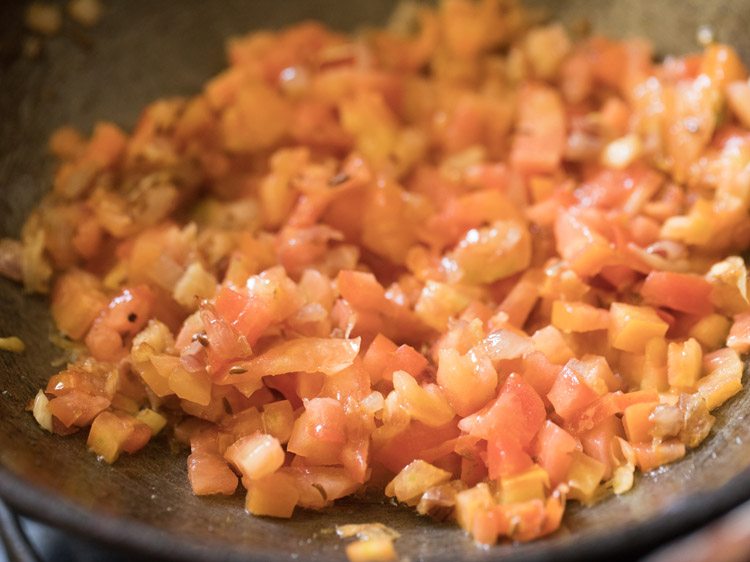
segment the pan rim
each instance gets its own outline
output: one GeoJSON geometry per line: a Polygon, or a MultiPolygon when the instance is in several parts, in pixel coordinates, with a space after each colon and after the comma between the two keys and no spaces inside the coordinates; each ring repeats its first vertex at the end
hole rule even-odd
{"type": "MultiPolygon", "coordinates": [[[[19,513],[105,547],[111,547],[161,560],[178,560],[192,562],[275,562],[290,559],[276,551],[240,549],[224,541],[202,541],[187,535],[157,527],[126,516],[94,511],[76,503],[56,491],[33,483],[0,464],[0,498],[19,513]]],[[[560,543],[535,542],[506,556],[501,555],[504,561],[522,560],[526,562],[589,560],[601,559],[606,556],[609,560],[631,559],[642,556],[665,544],[694,530],[727,513],[750,498],[750,467],[747,467],[715,490],[687,494],[677,499],[658,514],[617,529],[590,533],[577,537],[572,533],[572,540],[560,543]]],[[[480,558],[488,561],[501,559],[489,550],[480,558]]],[[[452,558],[438,555],[436,561],[446,561],[452,558]]],[[[295,559],[300,562],[306,560],[303,554],[295,559]]]]}

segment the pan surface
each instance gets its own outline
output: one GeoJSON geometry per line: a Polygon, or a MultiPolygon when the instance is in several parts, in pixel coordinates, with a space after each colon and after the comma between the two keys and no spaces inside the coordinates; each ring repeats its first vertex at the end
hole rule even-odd
{"type": "MultiPolygon", "coordinates": [[[[84,437],[61,438],[44,433],[23,408],[56,369],[49,364],[60,354],[48,341],[52,328],[44,298],[25,295],[17,286],[0,278],[0,335],[18,335],[28,344],[25,355],[0,354],[0,496],[18,510],[61,527],[119,547],[138,550],[157,557],[196,560],[344,560],[343,543],[332,533],[337,523],[381,521],[397,529],[403,536],[395,543],[400,554],[413,561],[617,559],[644,552],[660,542],[695,527],[750,497],[750,426],[743,417],[750,411],[750,391],[744,391],[721,409],[711,438],[681,461],[640,478],[632,493],[609,499],[591,509],[570,508],[560,533],[532,545],[501,545],[489,550],[478,549],[460,530],[421,518],[404,509],[368,499],[345,501],[324,512],[298,512],[290,522],[246,516],[241,495],[223,499],[194,497],[189,489],[183,453],[169,454],[166,440],[158,440],[136,456],[125,456],[114,467],[99,463],[86,451],[84,437]]],[[[109,1],[101,25],[84,35],[70,27],[47,44],[40,60],[20,58],[22,3],[0,2],[0,236],[17,236],[23,219],[49,185],[53,165],[45,150],[47,136],[55,128],[68,122],[86,131],[100,118],[131,128],[141,108],[158,97],[192,94],[223,65],[223,39],[258,27],[276,27],[308,18],[320,19],[340,29],[351,29],[362,23],[383,23],[395,3],[384,0],[261,0],[247,1],[159,0],[109,1]]],[[[643,35],[653,39],[660,53],[682,53],[695,49],[695,31],[702,23],[712,26],[718,39],[732,44],[750,62],[750,5],[742,0],[718,2],[652,0],[648,2],[581,0],[537,2],[533,5],[545,5],[569,23],[587,17],[596,29],[614,35],[643,35]]]]}

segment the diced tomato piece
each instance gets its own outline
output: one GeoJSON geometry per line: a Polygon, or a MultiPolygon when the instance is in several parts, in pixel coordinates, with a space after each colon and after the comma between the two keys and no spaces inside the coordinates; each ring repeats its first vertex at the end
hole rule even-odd
{"type": "Polygon", "coordinates": [[[718,43],[713,43],[706,48],[701,59],[700,71],[711,79],[712,83],[721,91],[728,83],[738,80],[746,80],[748,72],[736,50],[730,46],[718,43]]]}
{"type": "Polygon", "coordinates": [[[402,370],[410,374],[415,378],[419,378],[423,371],[428,367],[428,359],[411,346],[404,344],[396,349],[391,356],[384,369],[384,378],[387,380],[392,377],[392,373],[398,370],[402,370]]]}
{"type": "Polygon", "coordinates": [[[616,261],[614,246],[603,236],[588,225],[577,216],[570,212],[563,212],[557,214],[554,226],[556,245],[558,252],[566,261],[574,272],[582,276],[593,276],[600,272],[602,268],[616,261]]]}
{"type": "Polygon", "coordinates": [[[652,402],[659,402],[659,396],[657,392],[653,390],[641,390],[624,393],[620,392],[616,392],[611,395],[617,408],[618,413],[622,413],[630,406],[636,404],[652,402]]]}
{"type": "Polygon", "coordinates": [[[525,356],[523,363],[523,377],[537,392],[541,396],[546,396],[552,387],[555,381],[559,375],[562,367],[551,362],[544,353],[536,351],[525,356]]]}
{"type": "Polygon", "coordinates": [[[551,324],[563,332],[567,333],[576,332],[587,332],[608,329],[610,323],[609,312],[582,302],[566,302],[557,300],[553,303],[551,320],[551,324]]]}
{"type": "Polygon", "coordinates": [[[656,306],[662,306],[675,310],[699,316],[705,316],[713,312],[713,305],[711,301],[712,286],[706,279],[698,275],[658,271],[653,271],[647,277],[641,289],[641,293],[646,303],[656,306]]]}
{"type": "Polygon", "coordinates": [[[730,330],[727,340],[727,346],[738,353],[743,354],[750,351],[750,312],[746,312],[736,316],[730,330]]]}
{"type": "Polygon", "coordinates": [[[208,343],[207,350],[211,357],[216,359],[211,363],[215,367],[226,361],[243,358],[251,354],[251,349],[249,344],[237,331],[233,326],[218,314],[212,305],[203,303],[200,310],[200,316],[208,343]]]}
{"type": "Polygon", "coordinates": [[[695,385],[702,373],[702,364],[703,352],[699,343],[695,339],[691,338],[683,342],[671,342],[668,344],[667,367],[667,373],[669,385],[674,389],[687,390],[691,390],[695,385]]]}
{"type": "Polygon", "coordinates": [[[412,462],[405,466],[391,482],[386,487],[385,492],[387,496],[395,497],[398,501],[415,505],[424,492],[432,487],[446,482],[451,479],[451,473],[440,469],[421,459],[412,462]]]}
{"type": "Polygon", "coordinates": [[[528,317],[539,298],[540,275],[538,270],[529,270],[514,286],[499,306],[499,310],[507,314],[509,323],[517,327],[523,327],[528,317]]]}
{"type": "Polygon", "coordinates": [[[353,305],[359,308],[370,309],[377,309],[385,299],[385,290],[377,281],[373,274],[347,270],[339,272],[337,279],[337,284],[341,296],[353,305]]]}
{"type": "Polygon", "coordinates": [[[404,371],[396,371],[393,375],[393,383],[399,402],[409,416],[414,419],[433,427],[443,426],[455,417],[455,412],[447,399],[445,394],[439,386],[431,383],[421,385],[410,375],[404,371]]]}
{"type": "Polygon", "coordinates": [[[284,467],[278,472],[290,476],[294,479],[300,496],[298,504],[302,507],[317,509],[330,505],[335,500],[353,493],[360,485],[353,480],[346,469],[340,467],[310,466],[298,466],[296,467],[284,467]]]}
{"type": "Polygon", "coordinates": [[[319,464],[326,465],[338,463],[342,448],[346,440],[346,422],[343,407],[339,402],[331,398],[316,398],[306,402],[305,411],[295,422],[287,447],[288,451],[305,457],[310,464],[319,464]]]}
{"type": "Polygon", "coordinates": [[[632,443],[644,443],[651,442],[653,438],[654,421],[649,417],[658,403],[638,403],[627,407],[624,411],[623,420],[623,424],[627,438],[632,443]]]}
{"type": "Polygon", "coordinates": [[[642,353],[646,344],[651,338],[664,336],[669,328],[669,324],[659,316],[653,308],[636,306],[614,302],[610,307],[610,322],[609,333],[610,343],[614,348],[635,353],[642,353]]]}
{"type": "Polygon", "coordinates": [[[596,400],[599,396],[584,381],[576,370],[577,361],[573,359],[566,363],[549,392],[547,396],[558,415],[567,420],[572,418],[572,416],[596,400]]]}
{"type": "Polygon", "coordinates": [[[106,306],[108,302],[97,277],[83,271],[73,270],[58,278],[51,296],[51,313],[59,330],[64,334],[73,339],[78,340],[83,338],[94,321],[106,306]]]}
{"type": "Polygon", "coordinates": [[[94,321],[85,340],[86,344],[94,357],[102,361],[114,361],[122,357],[127,351],[126,346],[131,338],[143,328],[151,317],[155,297],[153,291],[146,285],[140,285],[130,289],[126,288],[110,302],[108,306],[94,321]]]}
{"type": "Polygon", "coordinates": [[[339,464],[343,447],[343,443],[329,442],[318,442],[311,434],[307,413],[303,413],[294,424],[290,438],[287,444],[287,451],[295,454],[305,459],[306,464],[311,465],[320,465],[327,466],[339,464]]]}
{"type": "Polygon", "coordinates": [[[192,453],[214,453],[223,455],[227,448],[237,440],[235,436],[230,432],[210,427],[199,429],[192,432],[189,437],[190,448],[192,453]]]}
{"type": "Polygon", "coordinates": [[[275,437],[265,434],[258,433],[240,438],[225,451],[224,456],[244,477],[253,480],[259,480],[278,470],[284,463],[285,455],[280,443],[275,437]]]}
{"type": "Polygon", "coordinates": [[[188,474],[193,493],[197,495],[211,495],[216,494],[233,495],[238,485],[238,479],[225,460],[219,454],[208,452],[194,452],[188,458],[188,474]]]}
{"type": "Polygon", "coordinates": [[[263,410],[261,418],[264,432],[273,436],[278,439],[280,443],[286,443],[289,439],[292,430],[295,417],[292,405],[288,400],[283,400],[267,403],[263,406],[263,410]]]}
{"type": "Polygon", "coordinates": [[[252,482],[246,496],[246,509],[252,514],[258,516],[266,516],[282,518],[290,518],[300,498],[299,490],[293,478],[286,473],[276,472],[258,480],[252,482]]]}
{"type": "Polygon", "coordinates": [[[725,348],[716,351],[704,357],[704,367],[707,374],[699,380],[697,387],[698,392],[706,401],[706,405],[711,411],[739,392],[743,386],[741,381],[744,370],[744,364],[734,349],[725,348]]]}
{"type": "Polygon", "coordinates": [[[614,438],[623,436],[623,428],[619,417],[612,415],[599,423],[591,429],[579,435],[579,437],[585,453],[605,465],[606,469],[604,476],[605,480],[611,476],[613,467],[612,450],[614,438]]]}
{"type": "Polygon", "coordinates": [[[420,457],[422,451],[430,449],[458,436],[459,432],[453,421],[441,427],[431,427],[417,421],[412,421],[407,427],[383,444],[375,447],[372,457],[374,461],[378,462],[391,472],[397,473],[412,460],[420,457]]]}
{"type": "Polygon", "coordinates": [[[48,408],[51,414],[67,427],[73,426],[82,427],[88,426],[98,414],[110,406],[110,400],[104,396],[90,395],[77,390],[70,391],[49,401],[48,408]]]}
{"type": "Polygon", "coordinates": [[[515,438],[499,434],[491,437],[487,443],[487,463],[489,478],[495,480],[503,477],[512,476],[521,472],[529,468],[533,465],[533,461],[529,455],[515,438]]]}
{"type": "Polygon", "coordinates": [[[369,436],[360,436],[357,438],[351,438],[345,444],[341,452],[341,462],[350,477],[358,484],[364,484],[368,477],[369,465],[370,441],[369,436]]]}
{"type": "Polygon", "coordinates": [[[370,375],[373,384],[382,378],[383,372],[391,356],[398,346],[388,338],[379,333],[375,337],[368,348],[363,357],[363,365],[370,375]]]}
{"type": "Polygon", "coordinates": [[[490,440],[501,434],[515,439],[523,446],[527,446],[542,426],[546,417],[546,411],[543,402],[531,385],[524,381],[522,377],[514,373],[507,378],[501,389],[497,399],[477,413],[461,420],[459,427],[471,435],[490,440]]]}
{"type": "Polygon", "coordinates": [[[218,447],[222,455],[226,448],[234,442],[246,436],[252,435],[261,431],[263,426],[262,417],[258,409],[254,407],[250,407],[230,417],[223,420],[220,427],[221,431],[219,435],[220,441],[223,446],[218,447]],[[224,442],[221,432],[225,432],[232,436],[233,440],[228,443],[224,442]]]}
{"type": "Polygon", "coordinates": [[[343,406],[337,400],[330,398],[315,398],[305,403],[305,409],[308,415],[308,431],[312,434],[313,438],[325,443],[336,443],[340,444],[344,442],[346,438],[345,431],[345,416],[343,406]]]}
{"type": "Polygon", "coordinates": [[[533,540],[541,536],[544,525],[546,515],[545,510],[545,504],[542,500],[537,499],[504,506],[502,507],[508,520],[517,522],[517,526],[513,530],[510,536],[513,540],[524,542],[533,540]]]}
{"type": "Polygon", "coordinates": [[[570,488],[570,497],[583,502],[590,502],[594,497],[594,495],[606,471],[605,464],[592,457],[581,452],[575,452],[571,454],[573,459],[568,474],[568,484],[570,488]]]}
{"type": "Polygon", "coordinates": [[[552,325],[549,325],[537,331],[532,335],[532,340],[536,349],[540,352],[544,354],[549,361],[557,365],[562,365],[575,355],[560,331],[552,325]]]}
{"type": "Polygon", "coordinates": [[[153,434],[149,426],[136,419],[129,420],[132,425],[132,432],[122,445],[123,451],[132,454],[143,448],[150,440],[153,434]]]}
{"type": "Polygon", "coordinates": [[[406,344],[398,346],[385,336],[378,334],[370,345],[363,358],[363,365],[370,375],[372,385],[381,380],[392,380],[393,373],[398,370],[402,370],[418,378],[428,365],[428,360],[414,348],[406,344]]]}
{"type": "Polygon", "coordinates": [[[526,87],[520,96],[519,116],[510,159],[513,167],[524,173],[551,172],[559,166],[564,150],[566,127],[562,101],[559,94],[549,87],[534,84],[526,87]]]}
{"type": "Polygon", "coordinates": [[[613,393],[602,396],[574,415],[567,422],[566,426],[577,435],[588,431],[596,427],[610,417],[616,414],[621,413],[623,409],[618,404],[617,397],[622,393],[613,393]]]}
{"type": "Polygon", "coordinates": [[[450,404],[459,416],[466,416],[475,412],[495,396],[498,382],[498,376],[491,362],[486,356],[469,351],[466,355],[461,355],[453,348],[440,349],[437,376],[437,381],[445,394],[450,404]]]}
{"type": "Polygon", "coordinates": [[[547,420],[537,436],[535,444],[535,457],[548,474],[553,486],[565,482],[572,459],[570,453],[581,448],[581,444],[572,435],[551,421],[547,420]]]}
{"type": "Polygon", "coordinates": [[[638,467],[645,472],[682,458],[686,452],[686,448],[683,442],[676,441],[669,441],[660,443],[649,443],[633,444],[633,449],[635,453],[638,467]]]}
{"type": "Polygon", "coordinates": [[[104,460],[111,464],[118,458],[122,451],[134,452],[142,447],[151,437],[151,430],[144,424],[127,415],[120,415],[107,411],[103,411],[95,418],[90,430],[87,443],[90,449],[104,460]]]}
{"type": "Polygon", "coordinates": [[[514,359],[519,359],[534,351],[534,345],[530,338],[524,334],[522,335],[513,331],[505,329],[501,329],[491,332],[478,346],[479,350],[488,356],[493,363],[497,367],[501,361],[514,359]]]}

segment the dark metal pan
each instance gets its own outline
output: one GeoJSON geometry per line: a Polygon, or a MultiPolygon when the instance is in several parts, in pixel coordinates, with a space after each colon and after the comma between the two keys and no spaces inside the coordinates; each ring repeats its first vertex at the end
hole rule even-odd
{"type": "MultiPolygon", "coordinates": [[[[44,433],[23,407],[55,369],[49,364],[58,354],[49,341],[51,326],[44,299],[24,295],[18,286],[0,279],[0,335],[16,334],[29,344],[25,355],[0,354],[0,497],[17,510],[77,534],[154,557],[191,560],[343,560],[343,546],[331,531],[337,523],[383,521],[403,534],[397,542],[399,553],[413,561],[626,559],[639,555],[668,539],[691,530],[750,497],[750,426],[744,418],[750,410],[750,391],[745,391],[721,409],[715,430],[705,444],[674,465],[641,477],[632,493],[608,499],[592,509],[571,508],[561,531],[542,542],[517,546],[506,544],[480,551],[460,530],[431,522],[402,509],[374,501],[346,501],[325,512],[302,512],[289,522],[246,516],[240,496],[223,499],[196,498],[190,493],[183,455],[169,453],[166,443],[158,441],[136,456],[123,458],[114,466],[103,465],[87,452],[82,437],[60,438],[44,433]]],[[[86,130],[103,117],[131,127],[141,107],[159,96],[190,94],[222,66],[224,38],[256,27],[275,27],[313,16],[345,30],[362,23],[382,23],[393,6],[392,0],[234,0],[206,2],[202,0],[110,0],[101,25],[84,33],[67,26],[61,36],[47,42],[40,60],[20,58],[22,3],[0,2],[0,236],[16,236],[26,214],[50,184],[51,162],[45,151],[46,137],[56,127],[69,122],[86,130]]],[[[719,39],[733,44],[750,61],[750,5],[745,0],[706,2],[698,0],[570,0],[545,4],[569,23],[587,17],[596,28],[615,35],[644,35],[654,40],[660,53],[695,50],[694,36],[701,23],[711,25],[719,39]]]]}

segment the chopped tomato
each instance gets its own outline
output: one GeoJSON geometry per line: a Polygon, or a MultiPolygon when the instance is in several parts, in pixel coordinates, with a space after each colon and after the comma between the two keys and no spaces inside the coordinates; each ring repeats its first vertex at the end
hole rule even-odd
{"type": "MultiPolygon", "coordinates": [[[[19,240],[0,240],[0,273],[40,293],[52,287],[51,312],[59,333],[51,336],[71,361],[34,394],[28,408],[43,429],[61,436],[87,430],[89,449],[108,463],[136,451],[165,429],[191,448],[187,473],[195,495],[232,494],[241,483],[250,515],[288,518],[297,508],[324,509],[343,497],[374,489],[438,519],[453,519],[480,544],[532,540],[558,530],[568,501],[590,504],[633,487],[636,468],[646,471],[676,460],[707,438],[716,420],[711,413],[743,389],[743,354],[750,352],[750,301],[745,260],[750,244],[750,89],[747,70],[733,48],[713,42],[700,53],[656,60],[648,40],[591,37],[574,40],[561,24],[535,22],[517,1],[443,0],[398,11],[394,26],[355,37],[309,22],[235,38],[228,45],[229,65],[193,97],[158,100],[146,107],[131,132],[101,121],[87,138],[68,127],[54,133],[49,146],[58,160],[51,191],[28,217],[19,240]]],[[[395,557],[392,536],[355,542],[346,550],[353,558],[395,557]]]]}
{"type": "Polygon", "coordinates": [[[702,277],[695,275],[666,272],[658,272],[654,271],[648,275],[641,289],[641,294],[647,303],[656,306],[662,306],[683,312],[700,316],[705,316],[713,311],[711,296],[712,288],[709,282],[702,277]]]}
{"type": "Polygon", "coordinates": [[[566,420],[570,419],[575,414],[596,400],[598,396],[596,392],[589,387],[582,375],[578,360],[571,359],[563,368],[554,383],[547,396],[554,408],[556,413],[566,420]]]}
{"type": "Polygon", "coordinates": [[[581,448],[580,443],[571,435],[562,428],[548,420],[538,434],[535,443],[535,456],[541,467],[545,469],[553,485],[565,482],[572,460],[570,453],[581,448]]]}
{"type": "Polygon", "coordinates": [[[522,446],[527,446],[542,426],[546,417],[546,411],[543,402],[535,390],[518,375],[514,373],[509,376],[503,385],[497,399],[477,413],[463,419],[459,423],[460,428],[470,434],[485,439],[492,439],[499,435],[505,435],[517,440],[522,446]]]}
{"type": "Polygon", "coordinates": [[[194,495],[210,495],[214,494],[233,495],[238,485],[238,479],[227,463],[220,455],[213,453],[191,453],[188,459],[188,474],[194,495]]]}
{"type": "Polygon", "coordinates": [[[519,115],[510,161],[515,168],[524,173],[543,172],[551,172],[559,166],[564,147],[566,125],[562,102],[558,93],[550,88],[539,84],[530,85],[521,93],[519,115]]]}
{"type": "Polygon", "coordinates": [[[108,307],[95,319],[86,337],[86,343],[94,357],[100,360],[110,361],[118,359],[126,353],[129,340],[149,321],[154,299],[153,292],[147,285],[141,285],[130,289],[125,289],[109,303],[108,307]]]}
{"type": "Polygon", "coordinates": [[[516,439],[512,437],[506,437],[502,435],[498,435],[489,439],[487,445],[487,460],[488,474],[490,479],[496,480],[502,477],[512,476],[529,468],[533,463],[532,459],[524,450],[516,439]]]}

